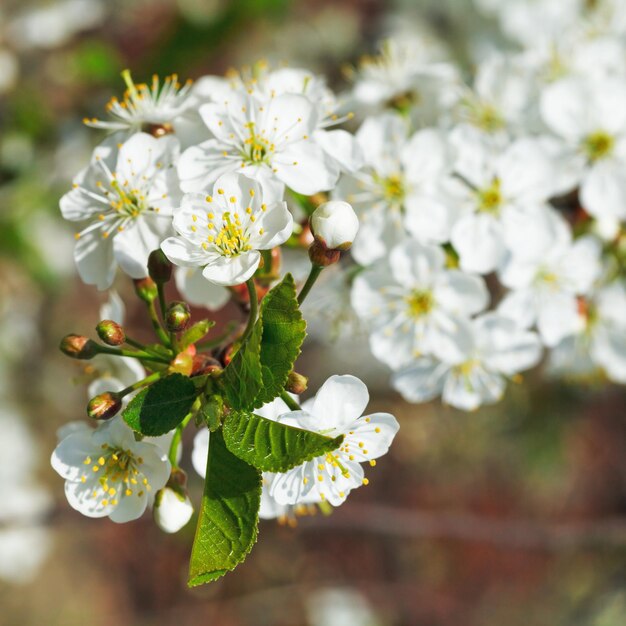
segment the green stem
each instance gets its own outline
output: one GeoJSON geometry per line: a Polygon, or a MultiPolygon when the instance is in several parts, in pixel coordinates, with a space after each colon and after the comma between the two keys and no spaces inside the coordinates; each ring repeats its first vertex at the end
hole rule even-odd
{"type": "Polygon", "coordinates": [[[239,325],[235,322],[230,322],[227,326],[224,332],[218,336],[212,339],[201,342],[195,343],[197,352],[210,350],[221,345],[221,344],[225,342],[237,327],[239,325]]]}
{"type": "Polygon", "coordinates": [[[298,304],[301,305],[304,301],[313,286],[324,268],[323,266],[312,264],[310,272],[308,277],[298,296],[298,304]]]}
{"type": "Polygon", "coordinates": [[[164,358],[162,354],[159,353],[150,347],[143,344],[126,336],[125,342],[129,345],[141,351],[155,356],[159,358],[164,358]]]}
{"type": "Polygon", "coordinates": [[[160,356],[153,355],[146,352],[120,349],[116,349],[105,346],[98,345],[98,352],[101,354],[107,354],[117,356],[122,356],[135,358],[139,360],[158,362],[168,364],[170,361],[160,356]]]}
{"type": "Polygon", "coordinates": [[[299,404],[291,397],[287,391],[283,389],[281,392],[280,397],[285,403],[291,411],[298,411],[302,410],[299,404]]]}
{"type": "Polygon", "coordinates": [[[162,376],[162,372],[156,372],[152,374],[141,380],[136,382],[119,392],[119,394],[123,397],[134,391],[150,384],[159,380],[162,376]]]}
{"type": "Polygon", "coordinates": [[[154,301],[153,301],[148,304],[148,310],[151,322],[154,330],[156,334],[159,339],[165,346],[170,347],[171,345],[170,339],[168,335],[162,326],[159,320],[155,306],[154,301]]]}
{"type": "Polygon", "coordinates": [[[252,277],[246,281],[250,303],[250,310],[248,322],[241,339],[241,346],[245,343],[251,333],[257,318],[258,310],[258,299],[254,279],[252,277]]]}
{"type": "Polygon", "coordinates": [[[176,428],[171,442],[168,454],[168,458],[173,469],[178,467],[177,458],[178,448],[180,444],[182,437],[182,432],[189,422],[192,416],[192,413],[189,413],[176,428]]]}
{"type": "Polygon", "coordinates": [[[159,305],[160,307],[161,317],[165,320],[166,310],[166,303],[164,289],[164,284],[158,281],[157,285],[159,305]]]}

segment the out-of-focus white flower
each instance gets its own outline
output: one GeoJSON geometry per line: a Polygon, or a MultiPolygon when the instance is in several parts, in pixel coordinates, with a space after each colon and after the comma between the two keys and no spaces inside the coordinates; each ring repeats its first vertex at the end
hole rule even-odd
{"type": "Polygon", "coordinates": [[[31,582],[37,574],[51,551],[52,545],[52,538],[48,529],[36,526],[31,527],[21,526],[0,529],[0,578],[12,584],[26,584],[31,582]]]}
{"type": "Polygon", "coordinates": [[[335,587],[324,589],[318,589],[311,593],[307,599],[307,611],[309,618],[308,626],[380,626],[381,622],[377,619],[376,614],[367,599],[356,589],[348,588],[335,587]]]}
{"type": "Polygon", "coordinates": [[[454,66],[442,60],[444,56],[441,46],[428,37],[403,34],[382,41],[378,55],[363,58],[358,69],[352,77],[354,84],[352,96],[359,110],[371,113],[391,108],[412,113],[417,117],[422,124],[434,121],[445,101],[445,93],[457,78],[457,72],[454,66]]]}
{"type": "Polygon", "coordinates": [[[111,320],[123,326],[125,315],[125,306],[123,301],[117,291],[111,290],[109,293],[109,298],[100,308],[100,319],[105,320],[111,320]]]}
{"type": "Polygon", "coordinates": [[[587,376],[596,368],[602,368],[609,379],[617,383],[626,383],[626,288],[622,280],[617,280],[599,289],[591,297],[578,299],[578,312],[580,323],[580,331],[563,339],[553,350],[550,357],[550,367],[556,373],[577,376],[587,376]]]}
{"type": "Polygon", "coordinates": [[[514,320],[523,328],[531,328],[535,323],[546,346],[554,347],[563,338],[580,330],[581,322],[578,312],[578,296],[589,294],[601,271],[600,255],[601,251],[599,242],[592,237],[586,236],[573,241],[569,226],[557,215],[553,213],[554,240],[547,241],[543,250],[538,250],[534,256],[525,257],[513,254],[505,262],[499,275],[502,283],[512,290],[497,307],[501,314],[514,320]]]}
{"type": "Polygon", "coordinates": [[[4,460],[0,467],[0,500],[2,504],[0,511],[0,578],[12,584],[21,584],[30,582],[35,576],[52,548],[52,538],[48,529],[40,527],[41,517],[48,512],[52,504],[52,500],[48,491],[38,484],[35,477],[38,455],[38,447],[19,412],[5,406],[0,411],[0,457],[4,460]]]}
{"type": "Polygon", "coordinates": [[[398,369],[420,356],[431,355],[447,362],[456,362],[466,354],[471,341],[469,317],[481,311],[487,306],[489,297],[484,281],[479,277],[456,270],[445,270],[445,254],[441,248],[422,244],[409,240],[393,249],[388,263],[362,273],[355,278],[352,291],[352,304],[357,313],[371,330],[370,346],[374,355],[393,369],[398,369]]]}
{"type": "Polygon", "coordinates": [[[448,240],[451,226],[456,216],[437,196],[435,184],[451,168],[451,157],[445,137],[435,129],[426,129],[409,138],[407,122],[396,114],[389,113],[367,119],[356,134],[357,140],[365,156],[365,166],[358,174],[342,176],[333,197],[344,198],[353,205],[359,215],[360,229],[352,248],[352,254],[359,263],[367,265],[385,256],[392,247],[404,239],[407,229],[421,240],[443,242],[448,240]]]}
{"type": "Polygon", "coordinates": [[[123,523],[139,518],[153,499],[156,492],[164,486],[170,475],[170,463],[162,449],[147,439],[137,442],[133,432],[118,415],[107,422],[101,423],[94,429],[87,427],[75,430],[63,438],[52,454],[51,463],[56,472],[66,480],[65,492],[70,506],[88,517],[98,518],[107,516],[114,522],[123,523]]]}
{"type": "Polygon", "coordinates": [[[139,132],[146,129],[145,125],[159,127],[163,134],[175,131],[174,121],[182,115],[189,106],[188,96],[192,83],[191,79],[181,86],[176,75],[167,76],[162,83],[157,75],[153,76],[150,84],[146,83],[135,84],[132,80],[130,73],[127,69],[122,75],[127,84],[127,89],[121,101],[114,97],[106,104],[106,110],[111,120],[101,120],[94,118],[85,118],[85,124],[92,127],[115,131],[139,132]]]}
{"type": "Polygon", "coordinates": [[[76,33],[99,26],[106,16],[106,3],[101,0],[61,0],[52,4],[28,10],[10,22],[8,29],[8,38],[12,44],[21,49],[39,48],[48,49],[59,47],[69,41],[76,33]]]}
{"type": "Polygon", "coordinates": [[[541,213],[547,210],[547,200],[553,193],[556,175],[552,157],[538,140],[529,138],[519,139],[503,151],[495,151],[480,134],[470,128],[459,128],[452,136],[458,155],[454,175],[441,183],[441,195],[452,211],[456,209],[460,214],[451,231],[450,240],[459,255],[461,268],[466,271],[484,273],[492,272],[501,264],[507,248],[523,238],[523,247],[526,253],[543,240],[541,213]]]}
{"type": "Polygon", "coordinates": [[[153,513],[156,524],[166,533],[176,533],[188,523],[193,514],[193,506],[187,494],[178,492],[170,487],[165,487],[156,494],[154,505],[153,513]]]}
{"type": "Polygon", "coordinates": [[[19,73],[19,65],[16,57],[8,50],[0,48],[0,94],[5,93],[12,89],[16,83],[19,73]]]}
{"type": "Polygon", "coordinates": [[[284,202],[264,202],[263,190],[258,182],[244,175],[230,173],[217,179],[210,195],[195,193],[186,194],[180,208],[175,211],[173,225],[180,236],[168,238],[160,247],[174,264],[184,267],[203,267],[203,277],[216,284],[225,286],[243,283],[251,277],[259,266],[261,256],[259,250],[267,250],[285,242],[291,234],[293,227],[293,219],[284,202]]]}
{"type": "Polygon", "coordinates": [[[147,259],[150,252],[158,247],[171,230],[171,216],[173,207],[178,203],[179,191],[175,165],[178,154],[178,141],[172,137],[156,139],[144,133],[134,135],[118,149],[109,140],[96,148],[90,165],[75,177],[74,188],[61,199],[60,206],[64,217],[71,221],[87,223],[76,235],[75,261],[82,279],[88,284],[94,284],[100,289],[107,289],[112,284],[117,264],[134,279],[147,276],[147,259]]]}
{"type": "Polygon", "coordinates": [[[445,403],[464,410],[474,410],[485,404],[493,404],[501,399],[505,390],[507,379],[537,364],[541,358],[542,346],[538,336],[534,332],[520,329],[515,322],[492,313],[488,313],[472,321],[472,341],[463,357],[452,363],[447,363],[431,358],[420,358],[393,374],[392,385],[410,402],[423,402],[431,400],[441,394],[445,403]]]}
{"type": "Polygon", "coordinates": [[[541,110],[544,121],[553,132],[563,140],[564,146],[562,158],[568,160],[572,168],[579,173],[581,203],[584,209],[598,219],[613,219],[616,223],[626,219],[626,183],[623,173],[626,168],[626,81],[614,79],[585,80],[578,78],[568,78],[546,88],[541,98],[541,110]]]}
{"type": "Polygon", "coordinates": [[[472,89],[465,89],[460,92],[456,108],[461,121],[466,122],[486,134],[494,136],[502,141],[509,132],[527,132],[528,126],[538,118],[533,90],[534,80],[532,68],[524,58],[500,54],[492,54],[479,65],[472,89]]]}
{"type": "Polygon", "coordinates": [[[335,249],[346,250],[350,248],[359,230],[359,220],[350,204],[343,201],[330,201],[317,206],[310,219],[311,229],[315,238],[322,242],[329,249],[335,249]]]}

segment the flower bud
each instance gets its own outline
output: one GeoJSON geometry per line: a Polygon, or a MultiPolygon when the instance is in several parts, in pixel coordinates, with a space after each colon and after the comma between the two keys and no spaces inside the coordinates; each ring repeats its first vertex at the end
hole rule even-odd
{"type": "Polygon", "coordinates": [[[87,406],[87,413],[90,418],[97,420],[108,420],[117,414],[122,409],[122,398],[118,393],[112,392],[105,392],[96,396],[90,400],[87,406]]]}
{"type": "Polygon", "coordinates": [[[119,346],[123,344],[126,339],[124,330],[119,324],[112,320],[102,320],[96,327],[96,331],[100,339],[106,344],[110,346],[119,346]]]}
{"type": "Polygon", "coordinates": [[[148,304],[151,304],[158,296],[158,290],[155,282],[149,277],[139,279],[134,279],[133,281],[136,293],[139,298],[148,304]]]}
{"type": "Polygon", "coordinates": [[[87,360],[92,358],[98,354],[98,345],[94,342],[86,337],[73,334],[69,334],[63,338],[60,344],[60,348],[63,353],[72,358],[87,360]]]}
{"type": "Polygon", "coordinates": [[[148,269],[150,277],[157,283],[165,283],[170,280],[172,272],[172,264],[161,249],[156,249],[149,254],[148,261],[148,269]]]}
{"type": "Polygon", "coordinates": [[[169,486],[167,486],[157,492],[153,512],[155,522],[165,533],[175,533],[185,526],[189,521],[193,513],[193,506],[185,489],[184,488],[174,489],[169,486]]]}
{"type": "Polygon", "coordinates": [[[170,303],[165,316],[165,324],[167,329],[171,332],[179,332],[185,330],[189,323],[191,318],[191,315],[189,307],[185,302],[179,301],[170,303]]]}
{"type": "Polygon", "coordinates": [[[193,356],[191,376],[195,376],[209,374],[215,372],[219,372],[223,369],[221,363],[216,359],[206,354],[199,353],[193,356]]]}
{"type": "Polygon", "coordinates": [[[329,201],[317,207],[310,219],[311,229],[316,240],[322,243],[330,250],[346,250],[350,248],[359,230],[359,220],[351,205],[343,201],[329,201]]]}
{"type": "Polygon", "coordinates": [[[299,395],[303,393],[307,389],[308,385],[308,377],[300,374],[294,371],[291,371],[288,376],[287,382],[285,386],[288,392],[299,395]]]}
{"type": "Polygon", "coordinates": [[[317,266],[326,267],[338,262],[342,251],[327,248],[322,242],[315,240],[309,248],[308,253],[312,264],[317,266]]]}
{"type": "Polygon", "coordinates": [[[189,377],[192,373],[193,369],[194,358],[188,351],[183,351],[175,356],[170,365],[169,371],[173,373],[179,373],[189,377]]]}

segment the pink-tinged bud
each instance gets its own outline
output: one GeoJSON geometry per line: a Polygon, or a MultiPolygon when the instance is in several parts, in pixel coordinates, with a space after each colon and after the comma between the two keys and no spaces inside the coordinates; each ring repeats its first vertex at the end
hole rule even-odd
{"type": "Polygon", "coordinates": [[[105,392],[96,396],[89,401],[87,408],[87,413],[90,418],[97,420],[107,420],[115,416],[122,409],[122,400],[120,394],[113,392],[105,392]]]}
{"type": "Polygon", "coordinates": [[[156,283],[149,277],[133,280],[137,296],[142,300],[148,304],[151,304],[158,296],[158,291],[156,283]]]}
{"type": "Polygon", "coordinates": [[[165,316],[165,324],[167,329],[171,332],[179,332],[185,330],[189,324],[191,317],[189,306],[184,302],[178,301],[170,303],[165,316]]]}
{"type": "Polygon", "coordinates": [[[310,225],[315,239],[325,245],[329,250],[349,250],[359,230],[359,220],[351,205],[343,201],[329,201],[317,207],[310,219],[310,225]]]}
{"type": "Polygon", "coordinates": [[[111,320],[102,320],[96,327],[96,331],[100,339],[106,344],[110,346],[120,346],[125,342],[126,338],[124,330],[119,324],[111,320]]]}
{"type": "Polygon", "coordinates": [[[219,372],[223,370],[221,363],[216,359],[203,353],[193,356],[193,363],[191,375],[195,376],[219,372]]]}
{"type": "Polygon", "coordinates": [[[341,251],[339,250],[327,248],[321,241],[315,240],[309,248],[308,253],[312,264],[317,266],[324,267],[337,263],[340,259],[341,251]]]}
{"type": "Polygon", "coordinates": [[[158,284],[166,283],[171,279],[172,271],[172,264],[161,249],[156,249],[149,254],[148,261],[148,269],[150,277],[158,284]]]}
{"type": "Polygon", "coordinates": [[[86,337],[74,334],[70,334],[63,338],[60,344],[60,348],[63,353],[72,358],[86,360],[91,359],[98,354],[98,345],[94,342],[86,337]]]}
{"type": "Polygon", "coordinates": [[[288,376],[287,382],[285,386],[286,390],[294,394],[299,395],[303,393],[307,390],[308,384],[308,378],[294,371],[291,371],[288,376]]]}

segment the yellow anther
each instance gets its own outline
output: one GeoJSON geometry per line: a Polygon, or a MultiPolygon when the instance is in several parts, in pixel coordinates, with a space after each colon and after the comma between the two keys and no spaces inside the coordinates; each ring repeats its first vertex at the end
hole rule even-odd
{"type": "Polygon", "coordinates": [[[213,201],[213,199],[211,195],[207,195],[205,199],[207,203],[208,202],[209,203],[213,201]]]}
{"type": "Polygon", "coordinates": [[[375,466],[376,466],[377,461],[373,459],[369,461],[370,466],[374,467],[375,466]]]}
{"type": "Polygon", "coordinates": [[[363,485],[367,486],[369,483],[369,479],[365,478],[363,480],[363,485]]]}
{"type": "Polygon", "coordinates": [[[220,188],[219,190],[218,188],[218,194],[222,195],[224,194],[224,190],[220,188]]]}
{"type": "Polygon", "coordinates": [[[104,465],[106,461],[105,461],[104,457],[101,456],[98,460],[98,463],[102,466],[104,465]]]}

